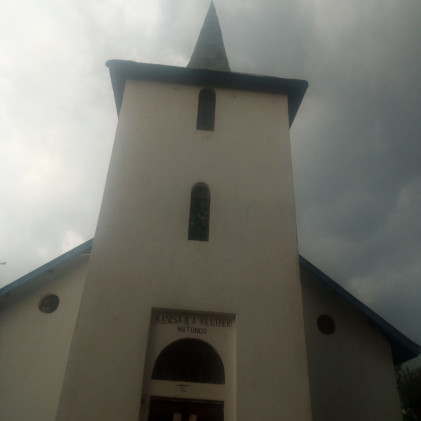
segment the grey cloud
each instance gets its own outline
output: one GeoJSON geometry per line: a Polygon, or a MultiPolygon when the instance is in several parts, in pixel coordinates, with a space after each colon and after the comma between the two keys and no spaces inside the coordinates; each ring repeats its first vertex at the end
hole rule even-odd
{"type": "MultiPolygon", "coordinates": [[[[395,4],[376,1],[336,2],[332,0],[290,1],[215,0],[231,67],[236,71],[308,79],[310,87],[291,130],[300,253],[419,342],[421,338],[419,322],[421,232],[419,228],[421,176],[420,112],[421,106],[421,57],[418,51],[421,41],[421,3],[413,0],[395,4]]],[[[3,40],[7,57],[0,85],[2,102],[0,110],[3,155],[0,159],[0,186],[6,204],[0,210],[0,259],[9,261],[0,270],[0,281],[9,281],[59,254],[65,237],[87,239],[93,235],[116,124],[116,115],[108,73],[103,62],[112,58],[181,65],[186,64],[192,52],[209,2],[161,0],[156,1],[80,2],[69,3],[63,11],[42,0],[29,10],[35,18],[29,27],[35,34],[32,38],[23,30],[28,22],[24,19],[13,21],[13,9],[6,20],[9,36],[3,40]],[[28,176],[36,174],[39,181],[31,191],[28,176]],[[45,172],[47,166],[34,164],[43,159],[52,166],[51,173],[45,172]]]]}

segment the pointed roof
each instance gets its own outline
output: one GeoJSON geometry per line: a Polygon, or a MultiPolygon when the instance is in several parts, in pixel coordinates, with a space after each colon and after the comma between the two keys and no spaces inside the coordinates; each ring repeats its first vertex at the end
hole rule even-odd
{"type": "Polygon", "coordinates": [[[198,39],[189,63],[187,67],[202,69],[225,71],[230,71],[228,60],[223,42],[222,33],[214,5],[212,0],[198,39]]]}

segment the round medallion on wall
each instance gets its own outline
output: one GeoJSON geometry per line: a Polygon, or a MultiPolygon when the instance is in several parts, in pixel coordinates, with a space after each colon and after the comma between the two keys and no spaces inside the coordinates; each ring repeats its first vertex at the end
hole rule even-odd
{"type": "Polygon", "coordinates": [[[335,323],[334,319],[330,316],[326,314],[323,314],[318,317],[317,322],[318,329],[324,334],[329,335],[334,333],[336,329],[335,323]]]}
{"type": "Polygon", "coordinates": [[[52,313],[56,311],[59,305],[60,300],[58,296],[54,294],[49,294],[44,297],[41,300],[39,304],[39,310],[44,313],[52,313]]]}

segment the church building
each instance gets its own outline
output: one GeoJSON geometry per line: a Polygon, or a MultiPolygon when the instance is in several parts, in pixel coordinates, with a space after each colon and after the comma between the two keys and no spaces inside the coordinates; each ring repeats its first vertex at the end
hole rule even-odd
{"type": "Polygon", "coordinates": [[[401,414],[393,366],[418,356],[419,347],[298,254],[290,138],[289,132],[308,86],[306,81],[237,73],[230,69],[215,8],[212,2],[189,63],[186,68],[118,60],[107,61],[117,110],[118,124],[95,237],[0,290],[1,355],[0,420],[230,421],[283,420],[345,421],[400,420],[401,414]]]}

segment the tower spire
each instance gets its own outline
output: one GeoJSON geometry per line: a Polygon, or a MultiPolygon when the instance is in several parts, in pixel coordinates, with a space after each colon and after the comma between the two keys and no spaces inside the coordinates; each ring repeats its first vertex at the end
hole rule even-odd
{"type": "Polygon", "coordinates": [[[223,71],[230,71],[228,60],[223,42],[222,33],[214,5],[212,0],[210,5],[195,47],[189,63],[187,67],[223,71]]]}

